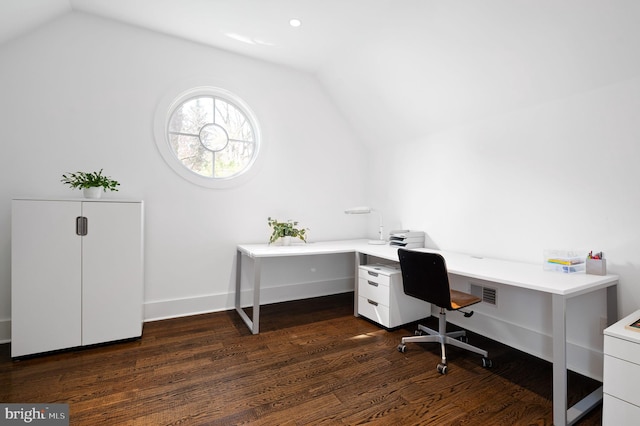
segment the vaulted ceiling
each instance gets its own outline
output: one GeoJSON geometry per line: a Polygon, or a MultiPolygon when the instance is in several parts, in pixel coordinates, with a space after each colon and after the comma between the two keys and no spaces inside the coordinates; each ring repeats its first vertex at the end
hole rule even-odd
{"type": "Polygon", "coordinates": [[[1,0],[0,5],[0,44],[63,14],[75,11],[89,13],[317,74],[363,141],[381,142],[412,139],[458,124],[557,99],[640,75],[640,2],[634,0],[257,0],[1,0]],[[292,17],[301,20],[299,28],[288,25],[292,17]]]}
{"type": "Polygon", "coordinates": [[[0,42],[15,36],[59,15],[73,10],[97,15],[250,56],[315,72],[336,50],[342,49],[349,40],[374,32],[383,25],[389,9],[393,7],[392,0],[155,0],[3,0],[0,4],[0,42]],[[295,18],[301,21],[300,27],[292,27],[288,21],[295,18]]]}

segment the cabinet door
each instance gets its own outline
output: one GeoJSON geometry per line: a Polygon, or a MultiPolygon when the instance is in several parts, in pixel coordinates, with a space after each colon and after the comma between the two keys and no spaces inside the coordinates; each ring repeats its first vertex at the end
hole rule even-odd
{"type": "Polygon", "coordinates": [[[76,233],[76,219],[80,214],[80,202],[23,200],[12,200],[12,242],[11,246],[12,266],[12,338],[11,351],[13,357],[77,346],[81,345],[81,239],[76,233]]]}
{"type": "Polygon", "coordinates": [[[140,336],[142,332],[143,312],[142,308],[143,300],[142,202],[82,202],[82,209],[88,225],[87,234],[83,237],[82,260],[83,265],[82,274],[83,287],[82,298],[82,314],[83,320],[82,339],[83,345],[105,342],[140,336]]]}

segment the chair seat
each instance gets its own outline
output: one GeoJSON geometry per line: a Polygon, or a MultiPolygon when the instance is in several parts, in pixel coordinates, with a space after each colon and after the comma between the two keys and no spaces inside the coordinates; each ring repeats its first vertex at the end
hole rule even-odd
{"type": "Polygon", "coordinates": [[[450,291],[451,297],[451,305],[454,310],[457,310],[480,302],[482,299],[476,296],[463,292],[451,289],[450,291]]]}

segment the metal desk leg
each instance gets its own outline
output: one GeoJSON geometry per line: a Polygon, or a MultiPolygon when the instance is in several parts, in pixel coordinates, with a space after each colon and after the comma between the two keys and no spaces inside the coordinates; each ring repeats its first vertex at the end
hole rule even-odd
{"type": "Polygon", "coordinates": [[[355,255],[354,286],[354,316],[359,317],[358,310],[359,296],[358,292],[359,286],[359,266],[367,264],[367,255],[363,253],[356,251],[355,255]]]}
{"type": "Polygon", "coordinates": [[[609,326],[613,324],[618,321],[618,314],[617,291],[617,285],[614,285],[607,287],[607,292],[606,296],[607,304],[607,325],[609,326]]]}
{"type": "Polygon", "coordinates": [[[253,302],[253,319],[252,334],[259,334],[259,323],[260,301],[260,291],[261,269],[261,258],[254,258],[254,279],[253,302]]]}
{"type": "Polygon", "coordinates": [[[566,334],[566,301],[564,295],[552,294],[552,317],[553,337],[552,341],[553,363],[553,391],[552,395],[553,405],[553,424],[556,426],[567,426],[567,401],[566,334]]]}
{"type": "MultiPolygon", "coordinates": [[[[552,299],[553,319],[553,424],[557,426],[573,425],[603,400],[603,387],[601,386],[571,407],[567,409],[567,368],[566,345],[566,300],[563,296],[554,294],[552,299]]],[[[617,319],[617,285],[607,287],[607,324],[613,324],[617,319]]]]}
{"type": "Polygon", "coordinates": [[[359,297],[358,293],[359,283],[359,269],[360,265],[366,264],[366,255],[356,251],[354,254],[355,265],[354,272],[354,316],[359,317],[358,311],[358,307],[359,297]]]}
{"type": "Polygon", "coordinates": [[[242,260],[243,254],[239,249],[237,252],[236,269],[236,283],[235,306],[237,312],[247,325],[254,335],[259,333],[259,320],[260,298],[260,284],[261,262],[260,258],[254,258],[254,273],[253,316],[253,320],[249,318],[249,317],[241,306],[241,288],[242,260]]]}
{"type": "Polygon", "coordinates": [[[242,266],[241,268],[242,260],[242,252],[239,250],[237,250],[236,263],[236,268],[235,299],[235,304],[236,310],[241,309],[241,276],[242,266]]]}
{"type": "Polygon", "coordinates": [[[566,351],[566,300],[564,296],[556,294],[552,294],[553,354],[553,425],[560,426],[572,425],[580,419],[602,400],[602,387],[596,390],[568,409],[567,360],[566,351]]]}

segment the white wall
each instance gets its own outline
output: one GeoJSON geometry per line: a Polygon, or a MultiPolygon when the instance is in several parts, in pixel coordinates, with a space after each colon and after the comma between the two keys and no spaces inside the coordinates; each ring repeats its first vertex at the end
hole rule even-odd
{"type": "MultiPolygon", "coordinates": [[[[619,317],[627,315],[640,307],[640,261],[636,257],[640,247],[637,219],[640,208],[640,194],[637,190],[640,173],[636,163],[640,155],[640,125],[637,118],[640,113],[640,77],[630,80],[436,134],[394,150],[387,155],[378,155],[374,164],[387,165],[390,174],[375,183],[386,188],[385,197],[376,202],[393,211],[393,218],[403,227],[428,231],[433,247],[484,256],[541,263],[544,248],[582,248],[605,251],[609,273],[620,274],[618,293],[619,317]]],[[[603,291],[598,303],[588,296],[572,302],[569,333],[574,344],[590,350],[602,349],[601,318],[605,316],[603,291]]],[[[550,335],[550,324],[541,322],[548,314],[543,304],[521,302],[535,298],[530,294],[515,294],[510,299],[505,292],[498,296],[508,313],[484,309],[487,315],[550,335]],[[521,307],[515,310],[509,309],[510,304],[521,307]]],[[[483,328],[477,318],[463,323],[501,341],[504,332],[483,328]]],[[[593,353],[586,356],[593,367],[576,369],[600,372],[601,363],[593,353]]],[[[548,356],[549,352],[542,346],[532,350],[548,356]]],[[[512,332],[508,335],[517,336],[523,332],[512,332]]],[[[524,339],[519,346],[527,349],[524,339]]],[[[459,283],[464,289],[469,283],[459,283]]]]}
{"type": "MultiPolygon", "coordinates": [[[[592,1],[540,2],[490,0],[483,2],[411,2],[408,11],[399,7],[378,36],[354,54],[344,55],[326,66],[320,77],[343,111],[352,111],[352,125],[373,145],[371,161],[371,204],[384,210],[387,228],[409,228],[427,231],[431,247],[489,257],[541,263],[544,249],[579,249],[605,251],[609,272],[621,275],[618,293],[620,318],[640,307],[640,235],[638,227],[640,167],[640,56],[636,54],[640,41],[640,3],[623,0],[607,2],[592,1]],[[380,131],[371,121],[388,123],[380,131]]],[[[534,294],[500,288],[498,309],[478,306],[479,315],[461,323],[486,335],[548,358],[550,329],[548,306],[534,294]]],[[[569,348],[575,369],[599,378],[602,368],[602,324],[604,292],[570,302],[569,348]]],[[[456,282],[463,290],[469,282],[456,282]]]]}
{"type": "MultiPolygon", "coordinates": [[[[360,145],[313,76],[188,42],[73,12],[29,35],[0,46],[0,143],[3,149],[0,158],[0,341],[9,339],[10,299],[10,205],[12,196],[36,196],[81,197],[59,182],[62,172],[104,169],[106,174],[122,182],[121,191],[105,196],[144,199],[146,220],[145,298],[147,319],[231,308],[233,303],[236,243],[268,242],[267,216],[297,220],[309,229],[310,241],[363,236],[367,224],[343,213],[345,207],[363,202],[365,167],[360,145]],[[182,81],[196,76],[205,84],[220,85],[242,97],[255,112],[262,127],[266,148],[260,172],[250,181],[235,189],[215,190],[195,186],[172,172],[160,155],[153,140],[153,121],[157,103],[182,81]]],[[[351,263],[316,258],[295,271],[290,283],[313,283],[322,290],[353,275],[351,263]]],[[[265,271],[265,286],[280,273],[265,271]]],[[[285,300],[283,293],[266,294],[266,299],[285,300]]]]}
{"type": "MultiPolygon", "coordinates": [[[[393,170],[388,179],[379,181],[389,188],[387,199],[400,207],[393,211],[403,225],[419,226],[428,231],[435,244],[447,249],[510,259],[540,262],[544,248],[589,248],[606,253],[611,271],[634,273],[628,266],[638,263],[635,257],[640,240],[637,230],[637,213],[640,208],[640,195],[635,188],[640,176],[636,161],[640,154],[640,125],[637,120],[640,109],[640,76],[632,79],[562,99],[476,122],[427,137],[392,152],[391,156],[379,155],[377,161],[393,170]]],[[[621,313],[628,313],[640,304],[640,295],[634,286],[622,286],[621,313]]]]}
{"type": "MultiPolygon", "coordinates": [[[[637,219],[640,208],[640,195],[636,188],[640,178],[640,171],[636,163],[640,155],[640,129],[637,118],[640,113],[640,77],[578,95],[477,122],[425,138],[388,153],[379,153],[373,163],[388,168],[388,175],[374,183],[384,188],[385,197],[374,202],[393,212],[388,218],[399,226],[427,231],[433,247],[477,255],[541,263],[544,249],[558,248],[603,250],[608,260],[608,272],[621,275],[618,295],[620,318],[640,307],[640,262],[636,257],[640,247],[637,219]]],[[[478,309],[490,316],[514,324],[550,335],[549,313],[544,303],[534,303],[531,294],[511,294],[499,290],[500,310],[478,309]]],[[[579,347],[602,349],[601,318],[606,316],[602,291],[598,296],[601,303],[593,302],[592,297],[580,297],[570,305],[570,338],[579,347]]],[[[520,347],[528,348],[526,340],[536,341],[518,331],[510,330],[509,336],[520,336],[520,347]]],[[[589,363],[596,376],[601,368],[601,359],[591,354],[589,363]]],[[[505,333],[480,327],[480,331],[501,341],[505,333]]],[[[476,319],[462,322],[472,330],[484,321],[476,319]]],[[[548,356],[549,352],[540,346],[532,350],[548,356]]],[[[464,289],[469,287],[467,282],[458,284],[464,289]]]]}

